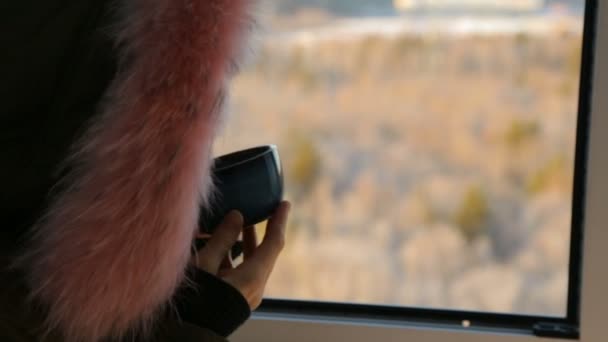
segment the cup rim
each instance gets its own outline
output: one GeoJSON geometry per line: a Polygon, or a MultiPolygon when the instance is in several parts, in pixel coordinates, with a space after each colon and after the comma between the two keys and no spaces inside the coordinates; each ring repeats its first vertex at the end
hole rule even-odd
{"type": "Polygon", "coordinates": [[[218,172],[230,169],[249,162],[262,156],[269,153],[275,153],[277,150],[277,146],[273,144],[267,145],[261,145],[249,148],[242,150],[236,151],[223,155],[213,158],[216,160],[223,158],[228,158],[235,155],[243,153],[252,152],[256,150],[261,150],[261,152],[255,154],[250,157],[228,165],[214,169],[215,172],[218,172]]]}

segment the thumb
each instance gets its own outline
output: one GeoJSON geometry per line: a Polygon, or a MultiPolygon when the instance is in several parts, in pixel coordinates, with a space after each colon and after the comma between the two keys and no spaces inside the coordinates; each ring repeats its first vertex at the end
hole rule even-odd
{"type": "Polygon", "coordinates": [[[204,248],[198,253],[198,267],[212,274],[216,275],[220,267],[222,262],[229,252],[236,241],[243,228],[244,222],[243,216],[237,211],[231,211],[224,219],[222,223],[218,226],[204,248]]]}

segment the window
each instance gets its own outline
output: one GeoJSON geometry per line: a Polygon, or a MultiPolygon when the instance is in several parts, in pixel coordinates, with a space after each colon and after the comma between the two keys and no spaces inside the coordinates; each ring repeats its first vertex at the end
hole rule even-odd
{"type": "Polygon", "coordinates": [[[273,275],[262,312],[298,312],[303,314],[457,325],[503,328],[567,337],[578,337],[581,252],[587,132],[595,1],[573,0],[470,1],[284,0],[267,4],[258,51],[233,82],[231,118],[225,133],[218,140],[216,154],[267,143],[278,144],[286,172],[287,197],[295,203],[286,248],[273,275]]]}

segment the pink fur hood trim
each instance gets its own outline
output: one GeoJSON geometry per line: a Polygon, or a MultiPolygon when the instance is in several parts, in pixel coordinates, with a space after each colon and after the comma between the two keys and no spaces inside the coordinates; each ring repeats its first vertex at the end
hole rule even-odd
{"type": "Polygon", "coordinates": [[[219,126],[226,81],[239,54],[250,20],[251,0],[120,0],[123,16],[117,32],[117,42],[121,49],[121,68],[107,92],[101,111],[76,145],[68,161],[74,171],[63,181],[67,189],[55,197],[46,214],[35,227],[25,255],[21,255],[19,263],[25,271],[32,299],[48,308],[46,328],[60,331],[68,341],[97,341],[109,337],[120,337],[132,331],[147,331],[161,311],[168,305],[178,286],[183,282],[200,205],[206,205],[212,185],[210,173],[212,142],[219,126]]]}

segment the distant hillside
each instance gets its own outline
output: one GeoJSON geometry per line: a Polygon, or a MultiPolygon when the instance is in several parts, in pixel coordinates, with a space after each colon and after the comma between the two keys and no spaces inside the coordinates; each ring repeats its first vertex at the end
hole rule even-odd
{"type": "Polygon", "coordinates": [[[331,13],[337,15],[386,15],[395,13],[392,0],[378,0],[374,1],[364,0],[276,0],[276,7],[279,12],[286,13],[292,13],[307,7],[319,7],[327,10],[331,13]]]}
{"type": "MultiPolygon", "coordinates": [[[[303,9],[313,7],[325,9],[331,14],[339,16],[366,16],[389,15],[393,15],[397,13],[394,7],[393,0],[296,0],[276,0],[272,2],[276,10],[280,13],[287,14],[293,13],[303,9]]],[[[580,12],[584,6],[585,0],[545,0],[545,7],[550,8],[559,5],[566,7],[573,11],[580,12]]]]}

